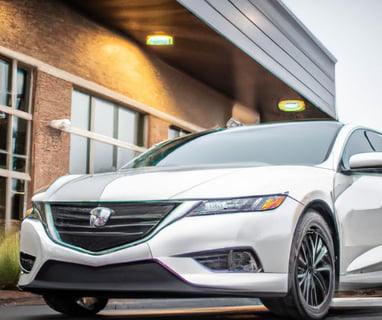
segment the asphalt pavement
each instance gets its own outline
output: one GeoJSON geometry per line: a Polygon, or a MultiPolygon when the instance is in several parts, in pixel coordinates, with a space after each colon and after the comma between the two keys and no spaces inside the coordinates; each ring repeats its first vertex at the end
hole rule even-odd
{"type": "MultiPolygon", "coordinates": [[[[213,305],[228,306],[261,305],[261,300],[254,298],[215,298],[213,299],[166,299],[166,301],[173,301],[166,307],[175,308],[179,305],[179,300],[187,307],[194,306],[197,301],[199,306],[203,306],[204,305],[203,301],[208,301],[206,307],[213,305]]],[[[367,294],[350,294],[338,296],[333,299],[332,307],[343,308],[355,306],[361,307],[365,307],[369,306],[374,307],[382,307],[382,297],[381,292],[377,292],[375,295],[367,294]]],[[[0,290],[0,306],[13,305],[34,305],[45,304],[43,299],[41,296],[28,292],[15,289],[16,290],[0,290]]],[[[147,309],[147,307],[160,308],[164,305],[161,301],[161,299],[111,299],[109,304],[113,305],[112,308],[124,308],[124,305],[129,305],[133,304],[137,301],[141,304],[143,309],[147,309]]]]}
{"type": "MultiPolygon", "coordinates": [[[[132,311],[138,316],[142,314],[159,313],[163,312],[167,314],[177,314],[187,310],[197,313],[213,312],[217,308],[224,312],[224,309],[235,311],[236,308],[242,312],[247,308],[250,312],[254,308],[262,309],[263,307],[260,300],[255,298],[212,298],[206,299],[190,298],[188,299],[110,299],[105,311],[109,312],[129,310],[130,315],[132,311]]],[[[377,308],[382,310],[382,298],[377,296],[363,295],[350,295],[342,297],[337,297],[333,299],[332,306],[332,310],[355,309],[370,309],[377,308]]],[[[44,305],[44,301],[42,297],[38,295],[18,290],[0,290],[0,307],[44,305]]]]}

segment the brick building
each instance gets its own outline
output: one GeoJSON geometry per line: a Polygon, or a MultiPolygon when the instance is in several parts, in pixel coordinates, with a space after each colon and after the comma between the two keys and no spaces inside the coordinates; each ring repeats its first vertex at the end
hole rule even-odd
{"type": "MultiPolygon", "coordinates": [[[[241,38],[231,34],[224,24],[213,18],[203,17],[206,1],[146,0],[137,5],[137,1],[125,1],[122,7],[116,7],[118,1],[0,0],[0,225],[8,227],[22,218],[32,195],[47,186],[59,176],[67,174],[96,173],[115,169],[139,152],[162,140],[181,134],[224,125],[229,118],[234,116],[248,123],[311,118],[335,118],[334,103],[334,59],[279,1],[271,1],[263,8],[264,2],[253,2],[259,16],[245,19],[267,18],[279,40],[270,39],[280,47],[280,52],[263,55],[248,45],[236,43],[241,38]],[[171,14],[182,18],[171,20],[171,27],[176,31],[174,48],[148,48],[139,37],[157,22],[158,12],[163,14],[160,21],[171,14]],[[286,99],[304,99],[307,105],[306,112],[299,114],[285,114],[277,108],[277,100],[286,99]],[[137,19],[142,16],[141,6],[152,20],[137,19]],[[125,16],[132,23],[126,24],[118,15],[125,16]],[[303,45],[307,50],[295,51],[303,45]],[[288,52],[289,60],[282,58],[288,52]],[[274,59],[267,62],[267,55],[274,59]],[[282,43],[288,38],[288,45],[282,43]]],[[[229,1],[221,0],[214,10],[224,12],[229,1]]],[[[253,41],[250,28],[242,33],[253,41]]],[[[267,46],[268,38],[253,44],[267,46]]],[[[170,24],[162,23],[161,31],[170,24]]],[[[230,21],[229,13],[224,16],[230,21]]]]}

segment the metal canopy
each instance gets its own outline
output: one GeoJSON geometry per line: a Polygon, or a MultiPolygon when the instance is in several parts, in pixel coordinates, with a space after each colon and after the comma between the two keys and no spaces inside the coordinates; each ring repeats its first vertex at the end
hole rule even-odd
{"type": "Polygon", "coordinates": [[[261,121],[271,121],[307,118],[336,118],[334,100],[334,70],[335,60],[319,43],[295,18],[279,0],[119,0],[63,0],[94,20],[125,35],[170,65],[186,73],[240,103],[260,113],[261,121]],[[307,110],[300,114],[288,114],[280,112],[277,108],[278,101],[282,99],[295,99],[301,97],[307,100],[307,110]],[[156,32],[171,34],[174,38],[174,46],[145,46],[146,36],[156,32]]]}

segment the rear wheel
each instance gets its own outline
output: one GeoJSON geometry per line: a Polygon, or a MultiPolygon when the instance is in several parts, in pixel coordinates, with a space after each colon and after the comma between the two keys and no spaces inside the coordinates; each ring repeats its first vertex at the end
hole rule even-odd
{"type": "Polygon", "coordinates": [[[286,297],[280,298],[270,298],[262,299],[264,305],[277,315],[303,319],[322,319],[328,312],[334,291],[335,277],[335,270],[333,241],[329,227],[323,218],[316,212],[311,210],[304,215],[296,229],[295,235],[293,241],[289,266],[289,270],[291,283],[289,291],[286,297]]]}
{"type": "Polygon", "coordinates": [[[86,316],[93,315],[97,313],[103,309],[107,304],[108,300],[107,298],[89,297],[76,297],[65,295],[51,295],[53,296],[44,295],[43,297],[48,306],[53,309],[59,312],[67,315],[76,316],[86,316]]]}

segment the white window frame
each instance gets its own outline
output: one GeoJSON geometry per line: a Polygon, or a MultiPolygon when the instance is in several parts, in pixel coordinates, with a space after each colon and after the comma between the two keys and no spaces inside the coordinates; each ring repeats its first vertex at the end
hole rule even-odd
{"type": "Polygon", "coordinates": [[[11,96],[11,100],[10,106],[4,105],[0,105],[0,112],[7,114],[9,117],[8,124],[7,151],[7,169],[0,168],[0,176],[6,179],[5,202],[5,226],[6,230],[11,227],[12,213],[12,179],[24,180],[25,186],[24,185],[23,213],[26,211],[29,188],[29,182],[31,181],[30,170],[30,165],[31,145],[32,133],[31,135],[33,118],[32,111],[32,97],[33,79],[32,68],[27,66],[15,59],[4,56],[0,56],[1,59],[9,62],[11,69],[11,84],[9,90],[11,96]],[[14,124],[14,116],[27,121],[26,142],[26,155],[21,158],[25,158],[25,172],[21,172],[12,170],[12,159],[13,155],[12,150],[12,141],[13,137],[12,132],[14,124]],[[17,70],[20,67],[27,71],[27,78],[25,90],[25,94],[27,101],[28,111],[16,110],[17,82],[17,70]]]}
{"type": "Polygon", "coordinates": [[[142,153],[148,149],[145,147],[140,147],[130,143],[123,141],[90,131],[74,127],[71,125],[71,121],[68,119],[59,119],[55,120],[51,120],[50,127],[67,132],[73,134],[91,139],[97,141],[106,143],[115,146],[128,149],[134,151],[142,153]]]}
{"type": "MultiPolygon", "coordinates": [[[[79,136],[87,138],[93,141],[105,143],[114,147],[123,148],[137,153],[141,153],[147,150],[147,148],[143,147],[124,141],[92,131],[95,114],[95,109],[96,99],[110,103],[116,108],[129,110],[136,113],[140,116],[143,116],[143,145],[147,147],[147,129],[148,131],[147,115],[141,112],[103,98],[101,98],[96,94],[74,87],[73,90],[88,96],[90,99],[90,130],[86,130],[73,126],[69,119],[59,119],[51,121],[50,126],[57,129],[79,136]]],[[[89,174],[95,173],[94,150],[94,145],[92,142],[88,151],[87,170],[89,174]]]]}

